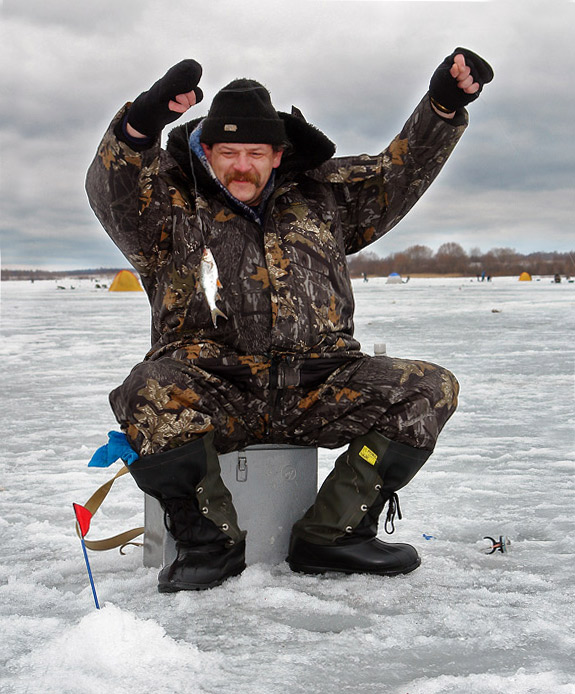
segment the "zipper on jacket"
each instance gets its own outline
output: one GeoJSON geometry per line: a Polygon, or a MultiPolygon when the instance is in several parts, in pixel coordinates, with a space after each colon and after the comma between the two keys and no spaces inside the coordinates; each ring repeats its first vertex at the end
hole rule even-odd
{"type": "Polygon", "coordinates": [[[269,382],[269,386],[270,390],[274,390],[278,388],[278,378],[280,358],[278,356],[272,355],[270,361],[269,382]]]}
{"type": "Polygon", "coordinates": [[[282,358],[275,355],[270,355],[269,386],[269,402],[268,418],[265,427],[265,433],[266,437],[272,436],[272,431],[276,416],[276,411],[278,400],[280,396],[280,389],[278,388],[279,372],[279,365],[282,358]]]}

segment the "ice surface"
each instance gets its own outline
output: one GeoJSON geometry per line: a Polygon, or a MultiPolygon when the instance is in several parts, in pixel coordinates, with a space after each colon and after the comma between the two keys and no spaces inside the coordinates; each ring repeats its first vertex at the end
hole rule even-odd
{"type": "MultiPolygon", "coordinates": [[[[575,283],[552,284],[549,277],[527,284],[510,277],[483,284],[470,280],[413,279],[405,285],[385,285],[385,278],[356,283],[356,333],[365,351],[384,341],[389,355],[435,361],[453,370],[462,386],[459,410],[447,426],[429,463],[401,494],[403,518],[393,539],[414,543],[424,558],[420,569],[400,578],[360,577],[308,577],[291,573],[287,566],[254,565],[222,587],[204,593],[157,594],[156,570],[142,567],[141,548],[89,554],[102,610],[95,609],[73,520],[72,502],[83,503],[112,472],[85,467],[92,453],[116,427],[106,397],[148,349],[149,313],[144,294],[109,294],[88,281],[44,282],[2,282],[2,459],[0,463],[0,689],[2,693],[148,694],[322,694],[326,693],[399,694],[569,694],[575,693],[574,538],[574,321],[575,283]],[[509,553],[487,555],[485,535],[510,537],[509,553]]],[[[124,476],[94,522],[95,538],[143,524],[143,498],[131,480],[124,476]]],[[[320,450],[320,479],[328,473],[336,452],[320,450]]]]}

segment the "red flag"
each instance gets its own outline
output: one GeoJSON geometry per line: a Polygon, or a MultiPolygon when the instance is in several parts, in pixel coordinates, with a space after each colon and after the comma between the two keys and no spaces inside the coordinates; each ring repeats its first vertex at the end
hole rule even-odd
{"type": "Polygon", "coordinates": [[[75,503],[73,503],[73,506],[80,530],[83,539],[89,531],[90,523],[93,514],[85,507],[75,503]]]}

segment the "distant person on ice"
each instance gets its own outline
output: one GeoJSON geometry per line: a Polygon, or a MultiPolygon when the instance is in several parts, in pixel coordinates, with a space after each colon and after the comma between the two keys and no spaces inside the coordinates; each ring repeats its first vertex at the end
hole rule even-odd
{"type": "Polygon", "coordinates": [[[330,572],[394,575],[410,572],[421,563],[415,547],[386,543],[376,538],[379,516],[387,504],[386,529],[391,527],[399,506],[396,492],[409,482],[432,453],[440,431],[456,408],[458,384],[451,372],[430,363],[363,354],[353,335],[353,296],[345,258],[380,238],[403,218],[436,177],[467,126],[466,106],[494,76],[487,62],[469,50],[458,48],[434,71],[429,89],[394,141],[379,155],[335,158],[335,145],[294,107],[290,114],[275,111],[266,87],[250,79],[236,79],[216,94],[208,114],[172,129],[165,151],[160,145],[161,130],[201,100],[201,66],[193,60],[183,60],[115,117],[87,174],[87,189],[91,205],[104,228],[140,275],[152,309],[152,348],[109,399],[124,433],[140,457],[128,467],[140,489],[160,500],[178,549],[177,559],[158,574],[160,592],[211,588],[245,569],[245,534],[239,527],[231,496],[221,479],[218,455],[255,444],[278,443],[335,448],[348,445],[318,493],[315,503],[293,527],[288,559],[292,570],[312,574],[330,572]]]}

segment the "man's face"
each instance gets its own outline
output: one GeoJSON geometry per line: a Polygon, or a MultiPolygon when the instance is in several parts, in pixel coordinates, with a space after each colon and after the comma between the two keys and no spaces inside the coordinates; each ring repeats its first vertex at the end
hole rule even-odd
{"type": "Polygon", "coordinates": [[[263,191],[270,177],[272,170],[278,167],[281,161],[282,151],[274,151],[271,144],[216,143],[211,146],[202,143],[203,150],[217,178],[229,191],[235,198],[248,205],[254,205],[259,203],[263,191]]]}

